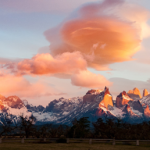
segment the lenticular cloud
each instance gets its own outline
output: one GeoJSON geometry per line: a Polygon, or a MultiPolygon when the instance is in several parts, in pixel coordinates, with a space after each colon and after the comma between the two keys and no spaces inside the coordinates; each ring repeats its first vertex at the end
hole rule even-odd
{"type": "Polygon", "coordinates": [[[134,5],[134,8],[132,4],[127,4],[122,0],[105,0],[101,3],[91,4],[84,6],[77,11],[72,18],[65,21],[57,27],[49,30],[44,33],[46,37],[50,43],[50,48],[51,54],[55,56],[55,55],[62,54],[65,52],[70,52],[79,51],[87,62],[88,66],[94,68],[98,70],[107,70],[109,64],[131,60],[133,55],[139,50],[141,41],[143,36],[143,27],[146,26],[147,17],[145,17],[147,13],[144,9],[134,5]]]}

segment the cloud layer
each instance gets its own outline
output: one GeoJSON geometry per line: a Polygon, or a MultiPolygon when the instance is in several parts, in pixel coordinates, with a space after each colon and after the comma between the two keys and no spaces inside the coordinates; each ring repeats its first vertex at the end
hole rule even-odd
{"type": "Polygon", "coordinates": [[[29,81],[25,78],[22,76],[20,76],[12,75],[8,73],[4,73],[4,69],[1,73],[0,71],[0,94],[5,95],[3,96],[16,95],[22,97],[37,97],[45,94],[49,92],[54,92],[54,90],[49,86],[44,83],[43,83],[39,81],[33,82],[33,83],[29,81]]]}
{"type": "Polygon", "coordinates": [[[106,86],[111,86],[112,84],[112,83],[108,81],[105,77],[99,74],[98,75],[91,72],[87,70],[86,71],[82,71],[77,74],[72,75],[71,80],[72,84],[78,86],[82,87],[95,88],[101,88],[99,89],[103,88],[102,89],[106,86]]]}

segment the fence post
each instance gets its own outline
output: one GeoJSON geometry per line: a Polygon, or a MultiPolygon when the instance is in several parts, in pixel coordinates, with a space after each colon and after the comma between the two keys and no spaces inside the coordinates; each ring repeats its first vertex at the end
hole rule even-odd
{"type": "Polygon", "coordinates": [[[21,143],[24,143],[24,138],[22,138],[21,141],[21,143]]]}
{"type": "Polygon", "coordinates": [[[92,139],[89,139],[89,144],[92,144],[92,139]]]}
{"type": "Polygon", "coordinates": [[[69,138],[67,138],[67,143],[69,143],[69,138]]]}
{"type": "Polygon", "coordinates": [[[115,141],[115,137],[113,140],[113,143],[111,144],[115,145],[116,144],[115,141]]]}
{"type": "Polygon", "coordinates": [[[136,140],[136,145],[139,146],[139,140],[136,140]]]}
{"type": "Polygon", "coordinates": [[[2,143],[2,138],[0,138],[0,143],[2,143]]]}

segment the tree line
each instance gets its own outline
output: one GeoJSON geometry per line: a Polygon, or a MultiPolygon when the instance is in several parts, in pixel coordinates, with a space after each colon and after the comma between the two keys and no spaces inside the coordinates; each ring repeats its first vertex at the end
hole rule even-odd
{"type": "Polygon", "coordinates": [[[66,125],[47,124],[41,125],[36,125],[36,119],[34,116],[26,117],[20,116],[19,121],[15,121],[13,117],[6,114],[0,122],[1,123],[0,128],[0,137],[3,136],[17,136],[29,138],[29,137],[34,138],[91,138],[110,139],[114,138],[117,139],[137,140],[135,139],[144,140],[150,140],[150,121],[146,121],[141,123],[135,124],[131,124],[120,119],[114,119],[106,118],[104,121],[102,118],[98,118],[96,122],[92,122],[92,124],[88,119],[88,117],[83,117],[79,119],[76,119],[72,120],[72,124],[70,126],[66,125]]]}

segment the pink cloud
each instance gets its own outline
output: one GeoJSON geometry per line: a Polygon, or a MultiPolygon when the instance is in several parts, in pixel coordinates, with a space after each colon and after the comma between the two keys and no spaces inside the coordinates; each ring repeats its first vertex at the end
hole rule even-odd
{"type": "Polygon", "coordinates": [[[48,85],[40,81],[41,80],[32,83],[22,76],[18,76],[12,75],[8,73],[4,73],[4,69],[3,72],[0,72],[0,94],[5,96],[16,95],[22,98],[31,98],[35,97],[44,96],[48,94],[46,93],[51,93],[51,95],[56,95],[60,93],[58,92],[52,88],[48,85]]]}
{"type": "Polygon", "coordinates": [[[99,74],[98,75],[91,72],[87,70],[85,71],[81,71],[77,74],[72,75],[71,80],[72,84],[77,86],[91,88],[100,88],[100,89],[105,87],[106,86],[111,86],[112,84],[112,83],[108,81],[105,77],[99,74]]]}
{"type": "Polygon", "coordinates": [[[86,70],[87,65],[86,62],[80,54],[79,52],[69,53],[71,52],[67,52],[60,55],[58,55],[54,57],[50,54],[49,53],[43,54],[38,54],[31,59],[26,59],[22,61],[17,64],[18,73],[21,74],[30,74],[41,75],[50,74],[72,74],[77,72],[81,70],[86,70]]]}

